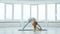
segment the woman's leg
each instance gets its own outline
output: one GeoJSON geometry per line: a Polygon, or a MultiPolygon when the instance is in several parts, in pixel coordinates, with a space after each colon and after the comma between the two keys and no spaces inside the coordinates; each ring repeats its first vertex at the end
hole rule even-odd
{"type": "Polygon", "coordinates": [[[38,23],[37,25],[41,28],[41,27],[38,23]]]}
{"type": "Polygon", "coordinates": [[[24,29],[31,21],[31,19],[28,19],[26,22],[26,23],[23,28],[24,29]]]}
{"type": "Polygon", "coordinates": [[[39,30],[42,30],[41,26],[38,24],[36,24],[40,27],[39,28],[37,27],[39,30]]]}
{"type": "Polygon", "coordinates": [[[29,22],[25,24],[23,28],[24,29],[29,23],[29,22]]]}

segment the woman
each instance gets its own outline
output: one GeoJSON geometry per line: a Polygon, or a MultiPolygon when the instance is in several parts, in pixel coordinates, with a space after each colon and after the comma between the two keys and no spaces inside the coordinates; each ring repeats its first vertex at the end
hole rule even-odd
{"type": "Polygon", "coordinates": [[[39,25],[35,18],[29,18],[26,22],[27,24],[23,27],[23,31],[25,27],[30,23],[32,24],[34,28],[34,33],[36,31],[37,25],[41,28],[38,29],[42,30],[41,26],[39,25]]]}

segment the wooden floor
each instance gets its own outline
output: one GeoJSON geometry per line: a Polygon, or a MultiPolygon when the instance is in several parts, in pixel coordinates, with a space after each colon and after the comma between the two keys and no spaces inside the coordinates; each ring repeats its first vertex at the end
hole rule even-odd
{"type": "Polygon", "coordinates": [[[0,34],[60,34],[60,28],[48,28],[47,31],[35,31],[37,32],[31,31],[18,31],[19,28],[18,27],[14,28],[16,27],[10,27],[8,28],[0,28],[0,34]]]}

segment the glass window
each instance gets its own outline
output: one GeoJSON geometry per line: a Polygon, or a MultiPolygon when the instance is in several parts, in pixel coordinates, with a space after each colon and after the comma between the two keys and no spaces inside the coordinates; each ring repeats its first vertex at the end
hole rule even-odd
{"type": "Polygon", "coordinates": [[[14,19],[21,20],[21,4],[14,4],[14,19]]]}
{"type": "Polygon", "coordinates": [[[44,21],[45,19],[45,5],[38,5],[38,15],[39,21],[44,21]]]}
{"type": "Polygon", "coordinates": [[[12,19],[12,5],[10,4],[6,4],[6,19],[12,19]]]}
{"type": "Polygon", "coordinates": [[[57,4],[57,20],[60,20],[60,4],[57,4]]]}
{"type": "Polygon", "coordinates": [[[37,19],[37,5],[31,5],[31,17],[33,17],[37,19]]]}
{"type": "Polygon", "coordinates": [[[4,16],[5,6],[4,7],[5,4],[4,3],[0,3],[0,20],[4,20],[4,16]]]}
{"type": "Polygon", "coordinates": [[[23,20],[26,20],[30,18],[30,5],[23,5],[23,20]]]}
{"type": "Polygon", "coordinates": [[[47,17],[48,21],[55,21],[55,4],[48,4],[47,7],[47,17]]]}

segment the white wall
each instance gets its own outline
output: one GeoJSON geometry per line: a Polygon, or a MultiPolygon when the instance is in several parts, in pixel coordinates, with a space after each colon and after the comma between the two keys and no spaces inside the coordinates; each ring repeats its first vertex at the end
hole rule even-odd
{"type": "MultiPolygon", "coordinates": [[[[23,28],[24,24],[22,23],[0,23],[0,28],[3,27],[21,27],[22,26],[23,28]]],[[[60,23],[48,23],[48,27],[60,27],[60,23]]],[[[40,23],[41,26],[44,26],[46,24],[40,23]]],[[[30,27],[33,25],[29,24],[27,27],[29,26],[30,27]]]]}

